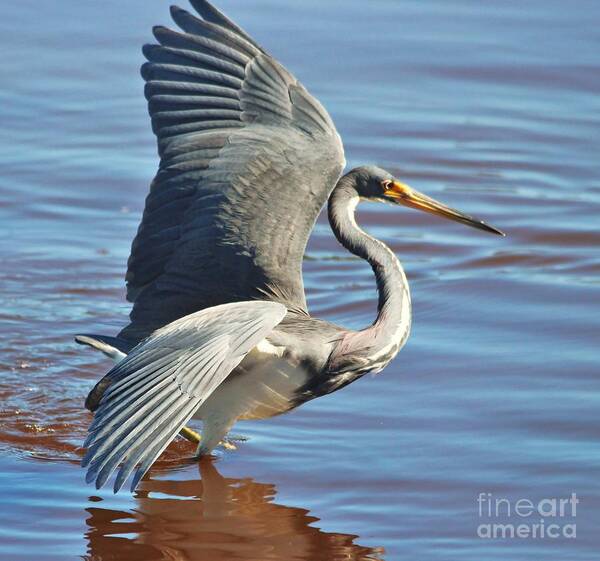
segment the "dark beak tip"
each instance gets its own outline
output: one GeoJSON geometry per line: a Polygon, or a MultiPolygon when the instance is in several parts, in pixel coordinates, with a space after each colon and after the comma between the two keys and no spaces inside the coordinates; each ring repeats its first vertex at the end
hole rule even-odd
{"type": "Polygon", "coordinates": [[[472,224],[470,225],[474,226],[483,231],[497,235],[503,237],[507,236],[504,232],[482,221],[481,221],[476,224],[472,224]]]}
{"type": "Polygon", "coordinates": [[[489,232],[497,235],[502,237],[506,237],[506,233],[494,227],[493,227],[486,224],[484,225],[487,226],[489,232]]]}

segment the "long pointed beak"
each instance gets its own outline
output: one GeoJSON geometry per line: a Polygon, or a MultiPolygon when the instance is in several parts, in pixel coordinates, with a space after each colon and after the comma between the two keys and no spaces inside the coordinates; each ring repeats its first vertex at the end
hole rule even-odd
{"type": "Polygon", "coordinates": [[[396,203],[430,213],[439,216],[488,232],[503,236],[506,236],[503,232],[496,228],[485,223],[477,218],[468,215],[445,205],[413,189],[407,185],[398,181],[393,181],[385,194],[386,197],[396,203]]]}

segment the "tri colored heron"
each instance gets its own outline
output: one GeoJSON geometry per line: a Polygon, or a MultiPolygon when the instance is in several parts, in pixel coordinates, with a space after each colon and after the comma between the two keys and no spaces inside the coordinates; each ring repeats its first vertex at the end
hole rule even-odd
{"type": "Polygon", "coordinates": [[[136,467],[132,489],[179,431],[199,443],[197,455],[209,454],[238,419],[260,419],[286,412],[311,399],[336,391],[367,373],[380,371],[393,359],[408,338],[411,321],[409,286],[399,261],[386,245],[363,231],[355,222],[354,211],[360,201],[388,202],[420,209],[499,235],[500,231],[415,191],[381,168],[359,166],[340,178],[345,165],[342,142],[328,113],[282,65],[272,58],[252,38],[205,0],[190,0],[202,20],[175,6],[170,10],[182,33],[158,26],[153,30],[158,44],[144,46],[147,61],[141,70],[161,160],[128,261],[127,297],[133,304],[129,324],[115,337],[81,335],[77,341],[99,349],[119,362],[90,392],[85,405],[95,413],[86,443],[87,480],[101,487],[118,465],[122,464],[113,488],[117,491],[136,467]],[[374,272],[379,293],[378,314],[373,324],[357,332],[309,316],[303,287],[302,262],[307,240],[321,207],[328,200],[329,224],[340,243],[350,252],[368,261],[374,272]],[[184,425],[192,418],[203,420],[202,439],[184,425]]]}

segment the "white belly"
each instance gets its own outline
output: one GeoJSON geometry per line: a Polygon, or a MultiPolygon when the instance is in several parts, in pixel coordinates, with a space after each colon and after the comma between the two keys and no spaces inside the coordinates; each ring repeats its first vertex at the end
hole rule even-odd
{"type": "Polygon", "coordinates": [[[292,406],[295,392],[308,381],[308,373],[300,367],[292,364],[281,357],[284,348],[276,347],[264,340],[249,353],[242,362],[200,407],[194,416],[195,419],[205,419],[215,415],[220,416],[225,415],[240,419],[259,419],[271,417],[288,411],[292,406]]]}

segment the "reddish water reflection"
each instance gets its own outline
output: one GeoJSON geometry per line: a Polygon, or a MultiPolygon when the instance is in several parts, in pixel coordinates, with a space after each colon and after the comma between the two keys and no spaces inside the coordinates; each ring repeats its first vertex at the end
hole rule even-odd
{"type": "Polygon", "coordinates": [[[90,516],[86,520],[87,525],[88,555],[84,558],[92,560],[126,559],[130,561],[162,559],[194,561],[271,560],[289,561],[296,559],[317,561],[366,560],[378,559],[383,550],[360,546],[353,542],[358,536],[325,532],[317,527],[319,519],[310,515],[308,510],[276,504],[276,489],[274,485],[256,482],[249,478],[242,479],[226,478],[220,475],[212,461],[208,459],[199,464],[200,477],[182,480],[153,478],[145,480],[135,496],[136,504],[134,510],[122,511],[108,508],[92,507],[86,509],[90,516]]]}

